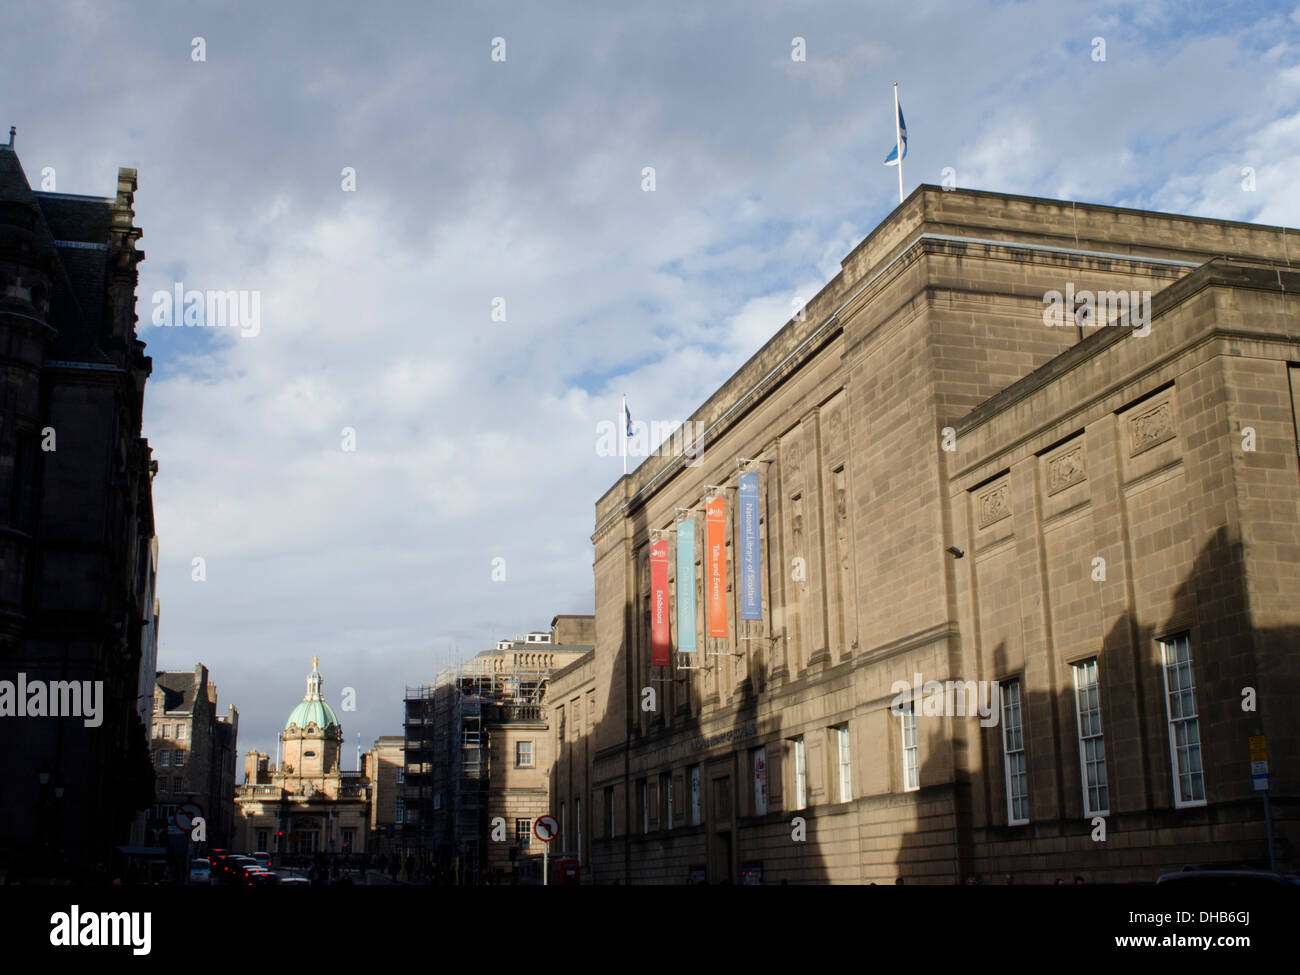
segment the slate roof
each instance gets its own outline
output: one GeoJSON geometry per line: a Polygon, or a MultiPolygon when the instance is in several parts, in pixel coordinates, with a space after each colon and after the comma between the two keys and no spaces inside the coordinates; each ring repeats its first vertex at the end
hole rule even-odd
{"type": "Polygon", "coordinates": [[[195,677],[194,672],[156,672],[156,683],[164,692],[163,711],[177,711],[192,712],[194,703],[195,677]]]}
{"type": "Polygon", "coordinates": [[[58,258],[47,321],[59,332],[50,349],[50,359],[111,365],[114,361],[99,348],[98,339],[102,330],[112,201],[104,198],[41,192],[33,192],[16,153],[9,147],[0,145],[0,200],[21,203],[39,216],[39,233],[58,258]],[[103,247],[66,246],[68,243],[98,245],[103,247]]]}

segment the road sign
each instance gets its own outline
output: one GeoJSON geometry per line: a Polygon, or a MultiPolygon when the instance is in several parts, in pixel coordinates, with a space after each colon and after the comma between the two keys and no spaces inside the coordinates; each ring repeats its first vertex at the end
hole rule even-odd
{"type": "Polygon", "coordinates": [[[534,832],[538,839],[547,844],[551,843],[558,835],[560,829],[559,824],[555,817],[548,814],[537,818],[534,825],[534,832]]]}
{"type": "Polygon", "coordinates": [[[1254,735],[1249,737],[1252,785],[1253,791],[1260,792],[1269,791],[1269,771],[1267,759],[1266,739],[1265,735],[1254,735]]]}
{"type": "Polygon", "coordinates": [[[1254,735],[1249,737],[1250,759],[1253,764],[1257,762],[1267,762],[1266,736],[1262,735],[1254,735]]]}
{"type": "Polygon", "coordinates": [[[204,814],[201,805],[195,801],[190,800],[179,804],[173,816],[173,824],[183,832],[190,832],[195,819],[202,818],[204,814]]]}

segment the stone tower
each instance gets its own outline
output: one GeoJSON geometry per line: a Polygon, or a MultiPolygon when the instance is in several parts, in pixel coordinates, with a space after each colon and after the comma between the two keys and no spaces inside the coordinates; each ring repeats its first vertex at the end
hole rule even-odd
{"type": "Polygon", "coordinates": [[[343,733],[337,717],[322,695],[323,678],[318,669],[319,657],[314,657],[312,670],[307,679],[307,691],[302,701],[292,711],[280,735],[283,746],[283,773],[290,776],[307,777],[322,777],[338,770],[343,733]]]}

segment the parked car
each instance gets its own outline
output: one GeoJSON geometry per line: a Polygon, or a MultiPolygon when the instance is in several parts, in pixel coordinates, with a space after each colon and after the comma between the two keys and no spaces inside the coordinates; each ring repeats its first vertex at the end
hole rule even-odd
{"type": "Polygon", "coordinates": [[[211,863],[209,859],[205,858],[192,858],[190,866],[190,874],[189,879],[191,884],[207,884],[211,883],[211,863]]]}
{"type": "Polygon", "coordinates": [[[256,870],[250,871],[246,874],[245,884],[251,886],[277,885],[281,879],[273,872],[266,870],[256,870]]]}
{"type": "Polygon", "coordinates": [[[271,862],[272,858],[270,853],[263,851],[259,851],[251,854],[252,856],[260,865],[269,870],[271,866],[271,862]]]}
{"type": "Polygon", "coordinates": [[[287,877],[281,877],[279,881],[279,885],[302,886],[310,886],[310,882],[306,877],[291,876],[287,877]]]}

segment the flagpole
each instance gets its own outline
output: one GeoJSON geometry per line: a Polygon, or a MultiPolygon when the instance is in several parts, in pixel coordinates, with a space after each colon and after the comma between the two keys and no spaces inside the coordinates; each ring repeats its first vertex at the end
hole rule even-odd
{"type": "Polygon", "coordinates": [[[620,438],[622,444],[623,466],[623,475],[627,476],[627,417],[626,394],[623,394],[622,398],[623,408],[619,421],[619,425],[623,432],[620,438]]]}
{"type": "Polygon", "coordinates": [[[896,139],[896,151],[898,155],[899,199],[900,204],[904,201],[903,184],[903,151],[901,141],[901,129],[899,123],[899,106],[898,85],[896,81],[893,85],[894,90],[896,139]]]}

